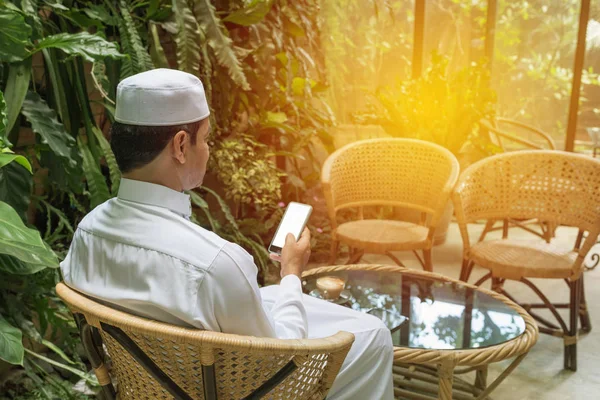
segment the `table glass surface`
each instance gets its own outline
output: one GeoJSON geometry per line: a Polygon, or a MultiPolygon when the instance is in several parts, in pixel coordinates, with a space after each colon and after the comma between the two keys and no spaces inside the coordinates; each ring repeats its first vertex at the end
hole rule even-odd
{"type": "Polygon", "coordinates": [[[316,279],[325,276],[338,276],[346,282],[344,291],[335,303],[363,312],[370,312],[383,320],[392,332],[394,345],[413,348],[432,349],[458,349],[481,348],[504,343],[521,335],[525,330],[525,323],[521,316],[509,306],[485,293],[453,282],[445,282],[435,278],[407,273],[399,273],[359,271],[346,271],[316,275],[302,279],[305,293],[317,297],[323,297],[316,285],[316,279]]]}

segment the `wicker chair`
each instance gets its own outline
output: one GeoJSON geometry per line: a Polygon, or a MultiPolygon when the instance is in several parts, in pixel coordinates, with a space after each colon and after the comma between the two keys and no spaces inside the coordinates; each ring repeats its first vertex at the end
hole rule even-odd
{"type": "Polygon", "coordinates": [[[105,398],[134,399],[273,399],[323,399],[329,390],[354,340],[354,336],[346,332],[339,332],[333,336],[321,339],[286,340],[249,337],[178,327],[137,317],[102,305],[59,283],[56,288],[58,295],[63,299],[74,314],[81,332],[82,340],[102,389],[105,398]],[[115,392],[103,357],[102,342],[106,345],[112,364],[111,374],[117,383],[115,392]]]}
{"type": "Polygon", "coordinates": [[[502,287],[506,279],[521,281],[530,287],[542,300],[541,304],[521,304],[540,324],[540,332],[562,337],[565,345],[564,364],[566,369],[576,370],[576,348],[578,337],[578,315],[583,333],[590,332],[591,326],[584,294],[583,260],[596,241],[600,231],[600,161],[572,153],[538,150],[503,154],[485,159],[469,167],[461,176],[453,194],[456,215],[464,244],[463,264],[460,280],[467,281],[475,264],[491,271],[475,284],[479,285],[492,277],[492,288],[514,300],[502,287]],[[578,227],[580,233],[573,250],[563,250],[552,244],[536,239],[530,241],[505,239],[480,241],[471,246],[466,224],[483,219],[500,219],[504,218],[519,219],[535,218],[559,225],[578,227]],[[564,279],[570,290],[570,304],[553,304],[528,278],[564,279]],[[557,320],[558,325],[545,319],[534,311],[540,308],[548,308],[557,320]],[[556,308],[570,308],[569,326],[565,323],[556,308]],[[582,246],[582,237],[587,231],[587,236],[582,246]]]}
{"type": "Polygon", "coordinates": [[[351,248],[350,264],[358,262],[364,253],[386,254],[401,266],[403,264],[390,252],[395,251],[413,251],[425,269],[432,272],[431,253],[435,229],[448,202],[450,193],[457,179],[459,169],[458,162],[452,153],[446,149],[433,143],[413,139],[383,138],[360,141],[350,144],[333,153],[325,162],[321,178],[332,229],[331,264],[337,257],[340,241],[351,248]],[[383,206],[404,207],[421,213],[420,223],[380,219],[364,219],[363,208],[371,206],[383,206]],[[337,225],[338,211],[349,208],[359,210],[358,219],[337,225]],[[423,251],[423,259],[418,255],[417,250],[423,251]]]}
{"type": "MultiPolygon", "coordinates": [[[[480,121],[481,128],[488,133],[491,141],[502,149],[503,152],[507,152],[523,150],[555,150],[556,148],[554,141],[548,134],[534,127],[511,119],[501,118],[496,118],[491,120],[484,119],[480,121]]],[[[502,230],[505,240],[508,236],[509,228],[520,228],[544,239],[549,243],[554,236],[556,227],[546,221],[530,220],[511,220],[505,219],[497,225],[497,221],[489,219],[481,235],[481,241],[489,232],[502,230]]]]}

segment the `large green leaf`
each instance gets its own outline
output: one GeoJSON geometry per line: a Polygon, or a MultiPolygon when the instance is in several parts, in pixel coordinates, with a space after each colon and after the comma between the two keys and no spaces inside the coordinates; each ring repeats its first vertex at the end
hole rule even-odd
{"type": "Polygon", "coordinates": [[[199,25],[188,5],[186,0],[173,0],[173,9],[177,26],[177,32],[175,36],[175,40],[177,47],[176,55],[179,69],[195,75],[198,74],[200,61],[200,46],[201,38],[199,25]]]}
{"type": "Polygon", "coordinates": [[[25,157],[11,152],[7,149],[3,149],[0,153],[0,168],[14,161],[19,164],[25,168],[32,174],[32,168],[30,163],[25,157]]]}
{"type": "Polygon", "coordinates": [[[111,197],[104,177],[102,174],[97,160],[95,160],[88,146],[82,141],[81,137],[77,137],[77,142],[83,158],[83,169],[85,174],[90,195],[91,208],[93,209],[98,205],[106,201],[111,197]]]}
{"type": "Polygon", "coordinates": [[[130,58],[124,61],[125,73],[121,73],[121,78],[144,71],[149,70],[154,68],[151,58],[144,45],[133,20],[129,10],[125,1],[121,0],[119,4],[120,10],[122,17],[119,21],[119,32],[121,36],[121,40],[123,49],[130,58]]]}
{"type": "MultiPolygon", "coordinates": [[[[11,163],[0,169],[0,200],[9,204],[18,214],[23,221],[27,221],[27,211],[29,206],[32,184],[32,177],[30,172],[22,166],[16,163],[11,163]]],[[[1,254],[3,249],[0,249],[1,254]]]]}
{"type": "Polygon", "coordinates": [[[216,11],[210,0],[196,0],[194,3],[194,13],[201,29],[206,33],[208,43],[213,50],[219,63],[226,68],[232,80],[245,90],[250,89],[247,79],[242,69],[241,64],[235,53],[233,43],[220,19],[216,14],[216,11]]]}
{"type": "Polygon", "coordinates": [[[5,254],[0,254],[0,271],[5,272],[9,274],[16,275],[29,275],[40,271],[48,267],[47,266],[40,264],[27,263],[22,261],[15,257],[5,254]]]}
{"type": "Polygon", "coordinates": [[[85,187],[81,165],[72,166],[69,162],[69,160],[59,157],[53,152],[50,150],[41,152],[40,162],[41,166],[48,169],[48,179],[53,185],[57,185],[60,190],[68,193],[81,194],[84,192],[85,187]]]}
{"type": "Polygon", "coordinates": [[[71,55],[75,55],[83,57],[86,61],[91,62],[102,60],[107,57],[114,58],[114,59],[124,57],[119,51],[115,43],[109,42],[100,36],[91,34],[87,32],[81,32],[76,34],[64,33],[48,36],[40,41],[36,47],[37,51],[47,48],[57,48],[71,55]]]}
{"type": "Polygon", "coordinates": [[[7,120],[6,131],[7,135],[11,130],[15,123],[21,111],[22,105],[28,90],[31,74],[32,58],[28,58],[20,63],[12,64],[9,67],[9,73],[4,93],[5,101],[7,105],[7,120]]]}
{"type": "Polygon", "coordinates": [[[1,359],[11,364],[19,365],[23,365],[24,348],[22,344],[22,332],[17,328],[8,323],[1,315],[0,317],[0,359],[1,359]]]}
{"type": "Polygon", "coordinates": [[[18,62],[28,57],[30,53],[28,49],[31,45],[29,38],[32,30],[30,26],[26,23],[23,15],[3,6],[0,10],[0,62],[18,62]]]}
{"type": "Polygon", "coordinates": [[[104,24],[113,26],[117,25],[117,17],[111,15],[108,9],[102,5],[98,4],[89,4],[89,8],[86,8],[82,10],[88,17],[94,20],[100,21],[104,24]]]}
{"type": "Polygon", "coordinates": [[[6,203],[0,201],[0,253],[11,255],[26,263],[41,265],[54,268],[58,267],[58,259],[51,249],[44,242],[37,230],[26,227],[14,209],[6,203]]]}
{"type": "Polygon", "coordinates": [[[64,159],[73,166],[81,164],[81,159],[75,144],[75,140],[65,129],[62,123],[57,120],[57,115],[55,111],[49,107],[46,103],[37,93],[29,92],[24,103],[22,112],[31,124],[33,131],[39,134],[42,138],[42,142],[47,144],[55,154],[64,159]]]}
{"type": "Polygon", "coordinates": [[[101,148],[107,164],[109,171],[111,182],[111,192],[114,196],[118,193],[118,189],[120,184],[121,174],[120,170],[116,161],[116,159],[111,147],[100,129],[94,127],[93,130],[95,136],[101,148]]]}
{"type": "Polygon", "coordinates": [[[64,364],[42,355],[34,352],[28,349],[24,349],[27,354],[34,357],[38,358],[53,366],[63,369],[70,372],[75,375],[84,380],[93,386],[97,386],[98,382],[93,374],[88,374],[76,368],[64,364]]]}
{"type": "Polygon", "coordinates": [[[223,21],[233,23],[244,26],[249,26],[261,22],[271,9],[273,4],[273,0],[253,0],[242,9],[230,13],[223,21]]]}
{"type": "Polygon", "coordinates": [[[64,84],[60,71],[61,66],[56,56],[56,51],[52,49],[43,49],[42,53],[44,57],[44,64],[48,72],[48,77],[50,81],[51,90],[58,113],[67,131],[70,132],[72,127],[70,125],[71,121],[70,113],[72,110],[68,107],[67,96],[68,89],[64,84]]]}

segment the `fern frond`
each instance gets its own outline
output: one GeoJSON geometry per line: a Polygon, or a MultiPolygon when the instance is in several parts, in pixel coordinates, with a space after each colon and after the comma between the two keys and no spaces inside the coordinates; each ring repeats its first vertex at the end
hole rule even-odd
{"type": "Polygon", "coordinates": [[[186,0],[173,0],[173,10],[178,29],[175,35],[175,40],[177,47],[176,53],[179,69],[197,76],[200,62],[200,29],[196,20],[186,0]]]}
{"type": "Polygon", "coordinates": [[[208,221],[211,226],[211,230],[216,233],[220,226],[217,220],[211,215],[208,203],[197,193],[193,191],[189,191],[188,193],[190,196],[191,202],[202,210],[206,216],[208,221]]]}
{"type": "Polygon", "coordinates": [[[97,140],[100,146],[106,161],[109,171],[111,183],[111,192],[114,197],[118,192],[121,177],[121,173],[119,168],[114,154],[111,148],[109,143],[104,136],[101,130],[94,126],[92,129],[97,140]]]}
{"type": "Polygon", "coordinates": [[[91,152],[88,146],[83,141],[81,137],[77,137],[77,142],[83,158],[82,167],[85,175],[90,196],[90,206],[92,209],[110,198],[108,187],[97,162],[91,152]]]}
{"type": "MultiPolygon", "coordinates": [[[[208,50],[208,46],[205,33],[200,29],[201,45],[201,69],[200,69],[209,107],[212,103],[212,84],[211,79],[213,72],[213,68],[211,59],[208,50]]],[[[215,116],[211,108],[211,117],[215,116]]],[[[215,123],[212,119],[210,123],[215,123]]]]}
{"type": "Polygon", "coordinates": [[[121,52],[127,56],[122,59],[121,63],[120,76],[120,80],[121,80],[132,75],[134,75],[133,56],[132,57],[133,52],[132,47],[129,41],[127,33],[127,29],[123,20],[124,19],[119,19],[118,25],[119,27],[121,47],[121,52]]]}
{"type": "Polygon", "coordinates": [[[203,186],[202,189],[212,195],[217,201],[227,221],[228,221],[233,232],[238,233],[240,233],[240,230],[235,218],[231,212],[230,208],[222,197],[221,197],[213,190],[203,186]]]}
{"type": "Polygon", "coordinates": [[[228,73],[234,82],[245,90],[251,89],[244,73],[240,62],[235,53],[233,43],[220,18],[216,15],[216,11],[210,0],[194,0],[194,13],[201,29],[205,32],[209,45],[213,50],[220,65],[227,69],[228,73]]]}
{"type": "MultiPolygon", "coordinates": [[[[133,74],[146,71],[154,68],[151,58],[140,37],[125,1],[121,0],[120,3],[120,11],[123,18],[119,22],[119,27],[123,48],[126,54],[130,55],[131,63],[131,69],[126,68],[126,72],[130,72],[133,74]]],[[[123,71],[121,76],[123,79],[123,71]]]]}

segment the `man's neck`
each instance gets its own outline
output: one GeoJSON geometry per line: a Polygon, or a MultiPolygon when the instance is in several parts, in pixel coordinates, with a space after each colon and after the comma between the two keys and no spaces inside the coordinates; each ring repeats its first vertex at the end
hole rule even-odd
{"type": "Polygon", "coordinates": [[[151,164],[128,172],[122,175],[124,178],[146,182],[165,186],[171,189],[180,192],[184,191],[178,181],[172,178],[177,175],[169,171],[165,168],[158,168],[151,164]]]}

